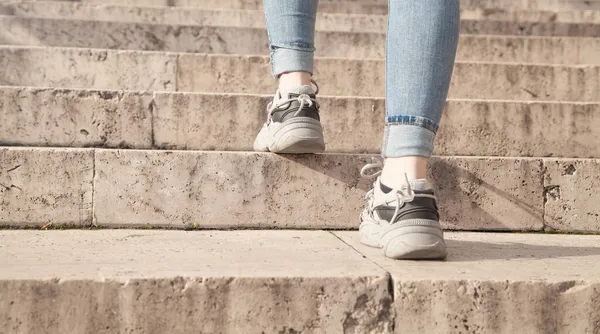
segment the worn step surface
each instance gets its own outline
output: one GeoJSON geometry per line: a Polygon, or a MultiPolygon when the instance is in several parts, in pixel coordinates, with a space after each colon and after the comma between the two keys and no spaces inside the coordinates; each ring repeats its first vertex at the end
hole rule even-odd
{"type": "MultiPolygon", "coordinates": [[[[55,20],[6,17],[0,16],[0,22],[5,28],[0,34],[0,43],[7,45],[28,45],[134,50],[206,53],[268,55],[268,38],[264,29],[240,27],[181,26],[111,22],[64,20],[55,20]]],[[[534,37],[479,35],[466,35],[460,37],[457,59],[471,61],[489,61],[560,64],[600,64],[600,38],[564,37],[534,37]]],[[[316,56],[351,58],[385,58],[385,33],[331,32],[318,31],[315,36],[316,56]]]]}
{"type": "MultiPolygon", "coordinates": [[[[158,23],[176,26],[171,29],[176,30],[182,25],[195,26],[218,26],[266,28],[264,11],[214,9],[210,10],[177,9],[154,7],[145,8],[125,6],[82,6],[74,3],[69,6],[60,3],[60,8],[32,8],[0,5],[0,14],[13,15],[2,19],[2,25],[27,30],[57,29],[57,33],[69,30],[69,26],[76,25],[80,29],[93,31],[97,23],[70,22],[70,20],[101,21],[113,24],[120,21],[119,29],[127,30],[149,30],[147,23],[158,23]],[[139,25],[146,22],[144,26],[139,25]]],[[[549,36],[583,36],[596,37],[600,36],[600,17],[596,22],[596,17],[580,15],[585,22],[551,21],[520,21],[491,19],[487,17],[477,18],[476,14],[472,14],[473,19],[461,18],[461,33],[468,34],[520,35],[549,36]]],[[[316,31],[365,32],[384,33],[387,29],[387,17],[383,15],[357,15],[318,13],[316,23],[316,31]]]]}
{"type": "MultiPolygon", "coordinates": [[[[96,147],[113,147],[146,149],[151,147],[186,150],[252,151],[253,140],[266,118],[266,106],[272,99],[271,95],[214,94],[157,92],[153,93],[9,87],[0,87],[0,135],[0,145],[21,146],[96,147]]],[[[565,157],[600,158],[600,121],[597,116],[600,112],[600,103],[569,103],[469,100],[448,100],[437,136],[435,154],[442,155],[565,157]]],[[[380,153],[385,114],[385,100],[380,98],[330,97],[322,95],[319,100],[328,152],[380,153]],[[348,136],[358,132],[361,136],[348,136]]]]}
{"type": "MultiPolygon", "coordinates": [[[[3,197],[0,208],[0,225],[21,227],[42,225],[50,222],[59,225],[123,227],[216,228],[334,228],[353,229],[358,227],[358,216],[365,204],[363,197],[373,181],[359,178],[359,170],[373,158],[369,155],[333,154],[300,156],[245,152],[155,151],[84,149],[1,148],[0,153],[0,192],[3,197]]],[[[595,190],[599,185],[600,164],[598,160],[578,159],[464,157],[435,157],[429,170],[441,207],[442,222],[446,228],[474,230],[519,230],[600,231],[599,195],[595,190]]]]}
{"type": "Polygon", "coordinates": [[[391,333],[393,308],[387,273],[328,232],[261,231],[203,232],[138,231],[68,231],[47,233],[0,230],[0,326],[9,332],[48,333],[247,333],[305,331],[324,333],[335,333],[350,330],[366,333],[391,333]],[[52,253],[51,259],[42,259],[52,253]]]}
{"type": "Polygon", "coordinates": [[[449,256],[446,262],[399,262],[383,259],[379,251],[357,244],[357,232],[291,231],[205,231],[201,232],[118,230],[114,231],[0,231],[0,325],[11,332],[83,332],[175,333],[202,332],[261,333],[265,332],[362,333],[456,333],[474,330],[478,332],[571,333],[595,333],[600,321],[598,302],[600,295],[599,236],[526,235],[447,233],[449,256]]]}
{"type": "MultiPolygon", "coordinates": [[[[506,1],[500,2],[496,0],[461,0],[461,7],[469,9],[490,10],[534,10],[557,11],[586,10],[600,10],[600,1],[594,0],[528,0],[506,1]]],[[[225,8],[248,9],[254,10],[262,8],[263,0],[205,0],[201,1],[191,0],[70,0],[72,1],[81,2],[85,4],[113,4],[139,6],[195,7],[204,8],[225,8]]],[[[319,6],[319,11],[330,12],[354,13],[369,14],[385,14],[387,11],[387,0],[377,0],[373,1],[360,0],[356,1],[320,1],[319,6]]],[[[2,0],[5,2],[12,2],[15,0],[2,0]]],[[[27,0],[35,2],[39,0],[27,0]]]]}
{"type": "Polygon", "coordinates": [[[600,267],[595,263],[600,255],[600,236],[574,237],[558,235],[538,235],[447,233],[449,257],[447,262],[399,262],[383,258],[378,250],[361,245],[355,232],[335,232],[341,239],[389,272],[393,282],[396,333],[593,333],[600,329],[600,288],[599,282],[600,267]]]}
{"type": "MultiPolygon", "coordinates": [[[[219,25],[251,26],[264,27],[264,10],[215,8],[175,7],[152,7],[86,3],[62,1],[38,1],[32,2],[0,3],[0,14],[28,17],[62,18],[91,20],[98,21],[113,21],[147,23],[202,25],[208,24],[219,25]]],[[[587,10],[579,11],[512,10],[489,10],[461,8],[461,20],[512,21],[527,25],[531,23],[600,23],[600,12],[587,10]]],[[[380,15],[361,13],[350,15],[339,13],[330,13],[319,11],[317,15],[317,29],[330,30],[330,23],[334,22],[338,25],[343,22],[343,30],[354,31],[366,31],[363,29],[380,32],[385,30],[385,15],[380,15]]]]}
{"type": "MultiPolygon", "coordinates": [[[[39,86],[92,89],[115,89],[153,91],[181,91],[272,94],[275,90],[275,80],[264,80],[270,69],[268,56],[251,56],[167,53],[64,48],[30,47],[5,47],[0,47],[0,85],[11,86],[39,86]]],[[[600,100],[600,66],[588,65],[567,66],[472,62],[456,62],[449,94],[449,98],[567,101],[591,102],[600,100]]],[[[384,96],[385,64],[383,60],[363,59],[316,58],[315,63],[315,78],[323,83],[321,91],[322,95],[355,96],[384,96]]]]}

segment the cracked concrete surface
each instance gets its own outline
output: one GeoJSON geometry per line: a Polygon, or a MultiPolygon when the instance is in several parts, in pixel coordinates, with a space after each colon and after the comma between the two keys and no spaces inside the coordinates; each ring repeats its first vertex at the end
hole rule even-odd
{"type": "Polygon", "coordinates": [[[600,236],[586,236],[473,233],[446,233],[449,257],[445,262],[396,261],[384,258],[379,250],[359,244],[356,232],[333,232],[342,240],[372,261],[390,273],[393,284],[395,313],[395,329],[398,333],[594,333],[600,330],[600,267],[596,264],[600,257],[600,236]]]}
{"type": "Polygon", "coordinates": [[[198,332],[203,333],[365,333],[391,333],[393,326],[393,307],[388,286],[389,277],[386,272],[357,254],[329,233],[320,231],[218,231],[193,233],[178,231],[134,231],[119,230],[95,232],[69,231],[47,233],[19,231],[0,231],[0,325],[9,331],[90,333],[95,332],[168,333],[198,332]],[[36,316],[43,310],[45,317],[36,316]]]}
{"type": "MultiPolygon", "coordinates": [[[[269,94],[276,89],[274,80],[264,80],[264,74],[269,72],[269,59],[265,56],[250,56],[207,54],[179,54],[160,52],[127,51],[61,48],[51,47],[26,47],[4,46],[0,48],[0,85],[23,86],[54,86],[87,89],[115,89],[149,91],[190,91],[207,92],[269,94]],[[153,76],[145,75],[151,69],[153,76]],[[204,73],[200,77],[195,73],[204,73]]],[[[561,101],[594,102],[600,100],[600,65],[557,65],[462,62],[455,63],[453,78],[449,93],[449,98],[479,99],[561,101]]],[[[315,63],[315,77],[328,84],[322,88],[322,95],[377,97],[384,96],[385,68],[384,60],[370,59],[346,59],[316,58],[315,63]]]]}
{"type": "Polygon", "coordinates": [[[292,231],[167,231],[105,230],[101,231],[0,231],[0,325],[14,332],[81,332],[180,333],[192,330],[203,333],[357,333],[507,333],[516,331],[530,333],[593,333],[599,329],[600,314],[597,304],[600,293],[600,247],[598,236],[581,236],[476,233],[446,233],[450,256],[446,262],[395,261],[383,258],[379,250],[358,244],[358,232],[292,231]]]}
{"type": "MultiPolygon", "coordinates": [[[[358,216],[364,205],[363,195],[371,188],[370,182],[359,177],[359,169],[371,159],[372,155],[332,154],[309,156],[284,156],[247,152],[222,152],[80,149],[1,148],[0,153],[0,192],[4,195],[0,204],[0,225],[18,227],[43,225],[51,221],[56,226],[89,226],[93,223],[105,227],[138,227],[151,226],[183,229],[196,228],[315,228],[353,229],[358,227],[358,216]]],[[[467,230],[524,230],[537,231],[545,229],[560,231],[599,232],[600,221],[595,204],[599,195],[593,191],[596,159],[556,159],[485,157],[434,157],[429,173],[439,199],[443,226],[448,229],[467,230]]]]}
{"type": "MultiPolygon", "coordinates": [[[[256,95],[157,92],[151,93],[119,91],[29,88],[25,87],[0,87],[0,118],[5,119],[0,125],[0,145],[24,146],[84,147],[229,151],[252,151],[252,140],[265,120],[265,108],[272,96],[256,95]],[[231,117],[219,117],[223,110],[227,110],[231,117]]],[[[600,121],[595,115],[600,112],[600,103],[563,103],[540,101],[495,101],[452,99],[447,104],[437,136],[434,155],[499,156],[553,156],[586,158],[600,155],[600,146],[589,138],[600,136],[600,121]]],[[[335,97],[324,96],[319,99],[328,152],[345,153],[376,153],[380,152],[385,108],[383,98],[335,97]],[[347,136],[348,132],[360,130],[363,136],[347,136]]]]}
{"type": "Polygon", "coordinates": [[[51,222],[62,225],[89,226],[92,221],[92,200],[93,150],[84,149],[74,150],[30,148],[0,148],[0,226],[38,226],[51,222]]]}

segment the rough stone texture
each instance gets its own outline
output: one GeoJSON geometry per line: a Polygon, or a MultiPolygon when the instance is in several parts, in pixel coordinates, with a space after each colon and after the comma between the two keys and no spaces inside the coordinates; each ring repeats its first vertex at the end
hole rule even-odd
{"type": "MultiPolygon", "coordinates": [[[[524,156],[600,157],[600,148],[591,138],[600,136],[596,129],[600,129],[600,123],[594,116],[600,112],[600,105],[593,103],[566,103],[450,100],[447,105],[437,137],[435,154],[441,155],[524,156]]],[[[156,93],[155,98],[155,122],[154,126],[155,142],[158,147],[174,149],[217,150],[252,150],[252,140],[264,122],[266,116],[265,107],[273,97],[269,96],[171,93],[156,93]],[[228,112],[227,117],[222,117],[224,109],[228,112]]],[[[328,152],[369,153],[380,153],[385,108],[383,99],[323,97],[319,99],[328,152]],[[361,133],[361,136],[347,136],[352,133],[361,133]]]]}
{"type": "MultiPolygon", "coordinates": [[[[0,17],[1,24],[6,27],[0,34],[0,40],[13,45],[48,45],[69,47],[162,51],[204,53],[237,54],[268,54],[268,41],[266,32],[262,29],[243,27],[218,27],[196,26],[167,25],[88,21],[27,19],[6,17],[0,17]]],[[[460,39],[457,60],[464,60],[564,64],[600,64],[600,58],[596,56],[600,51],[600,39],[593,38],[544,37],[491,36],[463,35],[460,39]]],[[[385,34],[379,33],[333,32],[317,31],[315,36],[316,56],[351,58],[385,58],[385,34]]],[[[136,7],[128,7],[127,16],[136,7]]]]}
{"type": "Polygon", "coordinates": [[[544,181],[545,193],[545,221],[548,229],[564,231],[587,231],[600,232],[600,208],[598,204],[600,200],[597,189],[600,185],[599,174],[600,176],[600,160],[584,160],[562,159],[556,160],[544,159],[545,173],[544,181]]]}
{"type": "Polygon", "coordinates": [[[468,20],[489,20],[504,21],[527,22],[553,22],[576,23],[600,23],[600,12],[591,10],[556,11],[546,10],[548,9],[532,10],[494,10],[470,9],[461,7],[461,19],[468,20]]]}
{"type": "MultiPolygon", "coordinates": [[[[266,106],[272,100],[272,96],[215,94],[169,93],[155,93],[154,98],[155,103],[154,114],[154,129],[155,143],[157,147],[171,149],[213,150],[228,151],[252,151],[254,139],[266,119],[266,106]]],[[[327,112],[321,112],[322,121],[326,123],[327,112]]],[[[324,108],[322,99],[318,100],[324,108]]],[[[332,139],[326,139],[330,143],[332,139]]]]}
{"type": "Polygon", "coordinates": [[[600,127],[600,120],[597,116],[600,112],[600,105],[595,103],[567,103],[459,100],[449,100],[444,112],[436,140],[436,154],[445,155],[511,156],[516,157],[526,156],[541,157],[600,157],[600,151],[595,141],[590,139],[600,137],[600,133],[596,134],[596,129],[600,127]]]}
{"type": "Polygon", "coordinates": [[[42,225],[51,222],[57,225],[92,225],[92,206],[93,150],[42,149],[36,148],[0,148],[0,226],[17,226],[17,227],[42,225]]]}
{"type": "MultiPolygon", "coordinates": [[[[456,62],[449,97],[454,98],[483,99],[510,99],[562,101],[600,101],[600,66],[554,66],[456,62]]],[[[275,80],[264,80],[264,73],[268,73],[270,69],[268,56],[234,56],[181,54],[178,60],[178,90],[185,91],[255,93],[270,93],[275,90],[275,80]],[[250,83],[247,78],[260,78],[250,83]],[[206,73],[200,77],[195,73],[206,73]]],[[[323,95],[360,96],[384,96],[385,83],[385,65],[383,60],[363,60],[319,58],[315,60],[315,78],[326,84],[321,87],[323,95]]]]}
{"type": "MultiPolygon", "coordinates": [[[[156,93],[155,98],[155,122],[154,127],[155,143],[158,147],[175,149],[252,151],[253,140],[266,119],[266,106],[272,100],[272,96],[195,94],[183,93],[170,94],[156,93]],[[226,112],[227,116],[222,115],[226,112]]],[[[347,98],[323,97],[318,100],[321,106],[321,117],[329,152],[368,153],[379,153],[384,123],[384,99],[347,98]],[[348,134],[361,132],[363,136],[349,136],[348,134]]]]}
{"type": "Polygon", "coordinates": [[[265,30],[258,34],[252,34],[253,30],[227,28],[219,29],[215,27],[167,25],[116,22],[44,19],[7,17],[0,17],[0,24],[6,28],[0,33],[0,40],[6,44],[17,45],[47,45],[65,47],[159,51],[186,52],[234,53],[238,51],[247,52],[251,54],[264,53],[257,50],[268,50],[268,41],[265,30]],[[239,40],[243,36],[252,39],[248,40],[239,40]]]}
{"type": "Polygon", "coordinates": [[[462,19],[460,31],[464,34],[484,34],[507,35],[536,36],[579,36],[596,37],[600,35],[600,25],[596,23],[578,23],[556,22],[520,22],[508,21],[486,20],[468,20],[462,19]]]}
{"type": "Polygon", "coordinates": [[[361,182],[358,170],[370,160],[368,156],[336,155],[289,156],[240,152],[224,153],[218,152],[110,151],[98,150],[96,155],[95,202],[95,224],[105,226],[158,226],[180,228],[196,226],[216,228],[250,227],[257,228],[347,228],[356,227],[368,182],[361,182]]]}
{"type": "MultiPolygon", "coordinates": [[[[191,8],[138,7],[124,6],[83,6],[79,4],[59,3],[45,2],[47,3],[22,3],[14,4],[3,11],[15,16],[16,23],[23,26],[49,24],[43,22],[48,20],[35,18],[56,19],[57,25],[66,27],[70,24],[78,24],[89,29],[93,29],[95,22],[71,22],[64,20],[88,20],[91,16],[96,21],[104,21],[128,23],[119,26],[131,30],[136,27],[136,23],[154,23],[172,25],[245,27],[249,28],[266,28],[264,10],[195,9],[191,8]]],[[[329,31],[337,31],[386,32],[387,22],[386,16],[363,15],[357,14],[350,16],[343,14],[318,13],[316,30],[329,31]]],[[[147,30],[149,25],[137,25],[137,29],[147,30]]],[[[2,17],[6,22],[10,22],[9,17],[2,17]]]]}
{"type": "Polygon", "coordinates": [[[272,333],[392,333],[393,319],[392,301],[387,273],[327,232],[315,231],[242,231],[220,232],[122,231],[52,231],[48,232],[0,231],[0,320],[0,326],[12,333],[272,333]]]}
{"type": "Polygon", "coordinates": [[[400,263],[384,258],[379,250],[360,245],[356,232],[335,232],[341,239],[390,272],[393,280],[395,300],[395,332],[401,333],[597,333],[600,329],[600,265],[600,236],[531,235],[464,233],[446,233],[449,255],[447,262],[423,262],[409,261],[400,263]]]}
{"type": "Polygon", "coordinates": [[[163,53],[158,54],[133,51],[116,51],[42,47],[17,47],[5,46],[0,48],[0,85],[17,86],[25,86],[96,89],[121,89],[147,91],[152,91],[156,90],[167,91],[175,90],[176,76],[175,77],[176,55],[163,53]]]}
{"type": "Polygon", "coordinates": [[[150,148],[152,144],[151,132],[152,124],[150,109],[152,95],[128,92],[43,89],[2,87],[0,91],[0,128],[0,145],[58,146],[81,147],[89,146],[150,148]]]}
{"type": "Polygon", "coordinates": [[[557,64],[600,64],[600,59],[597,55],[600,49],[600,40],[595,38],[551,37],[525,37],[503,36],[476,36],[462,35],[456,56],[456,60],[522,63],[557,64]]]}
{"type": "MultiPolygon", "coordinates": [[[[364,205],[363,195],[371,186],[369,181],[360,179],[358,172],[371,156],[351,155],[281,156],[269,154],[233,152],[206,152],[114,151],[98,150],[96,154],[95,203],[95,224],[103,226],[159,226],[177,228],[201,227],[206,228],[352,228],[358,227],[358,216],[364,205]]],[[[437,158],[432,161],[431,176],[438,192],[443,220],[446,227],[454,229],[517,230],[538,230],[542,228],[542,206],[541,161],[535,160],[480,158],[437,158]]]]}
{"type": "Polygon", "coordinates": [[[500,9],[505,10],[534,10],[557,11],[584,10],[596,10],[600,9],[600,1],[594,0],[528,0],[506,1],[500,2],[496,0],[461,0],[461,8],[488,10],[500,9]]]}
{"type": "MultiPolygon", "coordinates": [[[[104,29],[101,34],[136,35],[135,30],[150,31],[155,30],[163,34],[170,35],[171,30],[179,31],[180,27],[139,25],[139,23],[156,23],[172,25],[219,26],[265,28],[264,11],[213,9],[170,8],[152,7],[143,8],[126,6],[84,6],[77,4],[45,2],[47,3],[26,3],[16,4],[0,10],[16,17],[1,17],[0,22],[7,27],[8,36],[14,36],[17,27],[44,37],[44,32],[50,33],[58,39],[63,29],[70,31],[69,26],[75,25],[81,29],[77,32],[89,35],[100,26],[104,29]],[[86,20],[93,16],[95,21],[72,21],[73,20],[86,20]],[[95,22],[96,21],[111,21],[110,24],[95,22]],[[54,20],[41,19],[37,17],[56,19],[54,20]],[[24,17],[32,14],[35,18],[24,17]],[[115,21],[125,23],[117,25],[115,21]]],[[[472,20],[462,18],[461,33],[470,34],[557,36],[584,36],[595,37],[600,35],[600,25],[593,23],[560,22],[554,21],[510,21],[485,18],[472,20]]],[[[384,33],[387,29],[387,17],[383,15],[355,15],[319,13],[316,23],[316,31],[373,32],[384,33]]]]}
{"type": "MultiPolygon", "coordinates": [[[[193,0],[81,0],[74,0],[86,4],[106,4],[136,6],[155,6],[178,7],[215,8],[225,8],[255,10],[262,9],[263,0],[205,0],[201,1],[193,0]]],[[[363,14],[383,14],[387,13],[387,2],[379,1],[375,2],[347,2],[321,1],[319,5],[319,11],[324,12],[333,12],[363,14]]],[[[31,2],[37,2],[41,0],[28,0],[31,2]]],[[[2,1],[6,2],[9,0],[2,0],[2,1]]]]}
{"type": "Polygon", "coordinates": [[[600,101],[600,67],[583,65],[575,66],[542,66],[483,63],[456,63],[449,93],[449,97],[472,99],[499,99],[522,100],[573,101],[600,101]]]}
{"type": "MultiPolygon", "coordinates": [[[[3,87],[0,91],[0,114],[6,121],[0,124],[0,145],[22,145],[45,146],[151,148],[153,142],[158,148],[192,150],[251,151],[253,139],[265,120],[265,109],[272,96],[181,93],[155,93],[153,99],[151,95],[129,92],[42,89],[3,87]]],[[[598,137],[597,130],[600,126],[594,116],[600,112],[600,105],[595,103],[569,103],[449,100],[437,136],[435,153],[439,155],[478,156],[549,156],[593,158],[600,157],[600,148],[590,138],[598,137]]],[[[322,97],[319,99],[328,152],[365,153],[379,153],[383,130],[384,100],[379,98],[322,97]],[[347,136],[359,132],[363,136],[347,136]]]]}
{"type": "MultiPolygon", "coordinates": [[[[196,91],[211,92],[264,93],[271,94],[275,89],[275,80],[265,80],[265,76],[269,71],[269,58],[264,56],[252,56],[175,54],[131,51],[108,51],[58,48],[2,47],[0,51],[0,85],[16,85],[53,86],[92,89],[162,90],[196,91]],[[171,74],[177,62],[177,79],[171,74]]],[[[600,101],[600,67],[589,65],[567,66],[523,65],[509,64],[456,62],[449,97],[454,98],[545,100],[556,101],[600,101]]],[[[364,60],[317,58],[315,64],[315,75],[318,80],[328,83],[322,87],[322,95],[365,96],[384,96],[384,60],[364,60]]]]}
{"type": "MultiPolygon", "coordinates": [[[[265,27],[264,13],[263,9],[255,10],[246,9],[242,12],[238,9],[185,7],[138,7],[129,6],[72,2],[42,1],[44,2],[23,2],[0,4],[0,14],[24,17],[81,19],[86,20],[91,17],[98,21],[113,21],[147,23],[206,25],[216,25],[265,27]]],[[[556,12],[544,10],[488,10],[461,8],[461,20],[492,21],[511,21],[527,25],[545,23],[600,23],[600,12],[594,11],[564,11],[556,12]]],[[[317,13],[318,17],[316,24],[316,30],[367,31],[384,32],[386,28],[386,16],[360,13],[350,16],[339,14],[326,13],[322,9],[317,13]]],[[[328,3],[321,0],[322,5],[328,3]]],[[[519,34],[524,32],[515,30],[519,34]]]]}
{"type": "Polygon", "coordinates": [[[449,157],[433,159],[429,175],[433,183],[439,201],[441,217],[445,227],[452,229],[513,230],[517,229],[530,230],[540,230],[543,226],[543,206],[542,165],[540,159],[488,158],[457,158],[449,157]]]}
{"type": "Polygon", "coordinates": [[[0,231],[0,325],[12,332],[185,333],[189,332],[274,333],[392,333],[596,333],[600,327],[600,266],[600,236],[457,233],[445,233],[450,256],[446,262],[407,261],[401,262],[385,259],[378,250],[361,245],[355,232],[291,231],[214,231],[192,232],[172,231],[105,230],[101,231],[0,231]]]}
{"type": "MultiPolygon", "coordinates": [[[[505,2],[499,2],[496,0],[461,0],[461,8],[476,10],[541,10],[550,11],[581,10],[600,9],[600,1],[592,0],[525,0],[505,2]]],[[[204,0],[200,2],[193,0],[70,0],[81,2],[87,4],[117,4],[137,6],[154,6],[187,7],[213,8],[217,7],[226,8],[251,9],[258,9],[262,8],[263,0],[204,0]]],[[[354,1],[320,1],[319,7],[319,11],[330,12],[372,14],[385,14],[387,11],[387,0],[370,1],[356,0],[354,1]]],[[[41,1],[39,0],[28,0],[31,1],[41,1]]]]}

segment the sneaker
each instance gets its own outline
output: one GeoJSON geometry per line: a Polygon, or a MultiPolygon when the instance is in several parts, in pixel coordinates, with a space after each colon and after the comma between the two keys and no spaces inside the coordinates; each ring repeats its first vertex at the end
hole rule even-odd
{"type": "Polygon", "coordinates": [[[377,178],[373,189],[366,194],[367,206],[361,215],[360,234],[361,243],[373,247],[381,248],[385,256],[394,259],[443,259],[447,257],[447,252],[442,229],[439,223],[439,214],[434,193],[425,179],[410,181],[405,173],[406,183],[399,189],[392,189],[382,185],[379,176],[383,167],[383,161],[375,163],[366,165],[361,172],[361,176],[369,178],[377,178]],[[367,171],[374,168],[381,169],[373,174],[367,176],[367,171]]]}
{"type": "Polygon", "coordinates": [[[260,131],[254,143],[254,151],[281,153],[320,153],[324,151],[325,147],[322,129],[319,114],[319,106],[316,100],[316,96],[318,89],[316,82],[312,81],[317,88],[315,92],[311,86],[301,86],[283,96],[278,89],[273,100],[267,107],[268,115],[267,121],[260,131]]]}

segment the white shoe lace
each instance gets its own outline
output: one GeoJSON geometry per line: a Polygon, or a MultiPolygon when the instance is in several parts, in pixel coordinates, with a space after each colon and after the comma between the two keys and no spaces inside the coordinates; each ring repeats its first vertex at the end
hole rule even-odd
{"type": "MultiPolygon", "coordinates": [[[[276,111],[282,109],[282,107],[289,107],[289,104],[297,100],[300,104],[298,110],[294,114],[294,116],[298,116],[301,111],[306,107],[311,107],[316,104],[318,109],[319,105],[316,98],[312,98],[307,94],[300,94],[298,97],[278,100],[276,104],[272,102],[268,105],[267,109],[269,116],[269,122],[272,114],[276,111]]],[[[316,89],[314,95],[318,94],[319,90],[318,84],[311,78],[311,83],[315,85],[316,89]]],[[[281,96],[278,89],[275,96],[281,96]]]]}
{"type": "MultiPolygon", "coordinates": [[[[437,198],[433,195],[427,194],[415,193],[409,180],[407,173],[404,173],[405,180],[406,182],[402,185],[400,189],[395,189],[396,200],[397,202],[396,209],[390,222],[395,222],[398,215],[404,203],[411,202],[417,197],[431,198],[437,201],[437,198]]],[[[372,158],[372,163],[367,164],[362,168],[360,173],[361,177],[368,179],[375,179],[379,178],[383,170],[384,162],[381,158],[376,157],[372,158]],[[371,174],[366,173],[369,171],[374,169],[378,170],[371,174]]],[[[374,182],[373,187],[365,196],[365,198],[369,204],[368,211],[371,216],[373,212],[373,200],[375,188],[378,182],[374,182]]]]}

